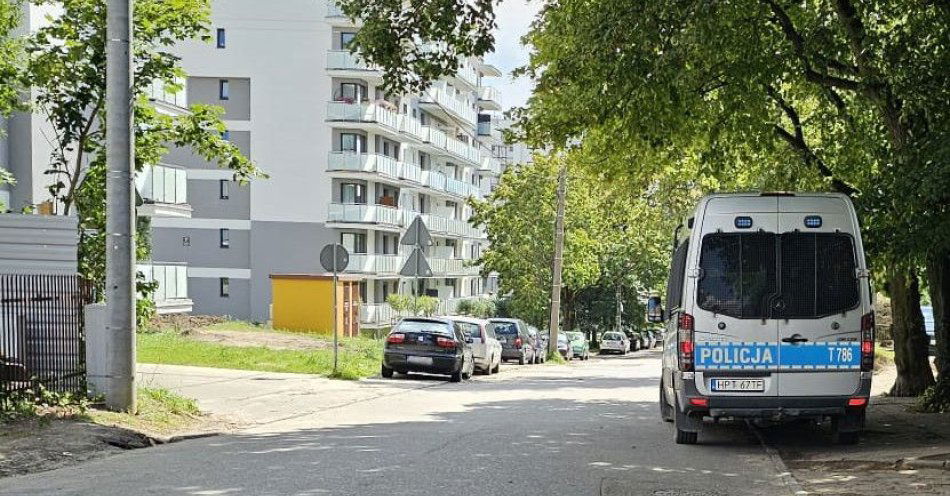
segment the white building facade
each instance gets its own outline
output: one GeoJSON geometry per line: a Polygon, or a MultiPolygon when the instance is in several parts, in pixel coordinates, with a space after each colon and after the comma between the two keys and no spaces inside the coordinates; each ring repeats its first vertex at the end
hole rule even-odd
{"type": "Polygon", "coordinates": [[[258,321],[269,319],[271,273],[325,272],[319,264],[319,251],[328,243],[342,243],[351,254],[347,273],[361,277],[362,321],[368,325],[389,323],[393,314],[385,299],[394,292],[410,293],[412,281],[398,275],[410,251],[398,242],[410,223],[419,215],[433,235],[436,244],[425,251],[434,276],[421,281],[419,290],[443,300],[443,311],[451,311],[458,300],[491,294],[496,286],[494,278],[483,278],[473,263],[488,244],[483,232],[470,226],[467,199],[487,194],[497,182],[502,166],[491,147],[500,143],[501,134],[478,122],[501,109],[498,92],[485,83],[499,71],[474,59],[466,61],[458,76],[436,83],[424,95],[383,95],[380,71],[367,66],[344,48],[358,29],[331,3],[296,0],[273,2],[231,0],[213,2],[212,21],[213,43],[187,43],[176,49],[188,76],[187,101],[223,106],[228,138],[250,156],[270,177],[244,186],[232,182],[230,173],[183,150],[172,151],[167,160],[185,166],[190,216],[153,218],[153,258],[167,265],[186,264],[189,296],[196,314],[217,314],[258,321]]]}

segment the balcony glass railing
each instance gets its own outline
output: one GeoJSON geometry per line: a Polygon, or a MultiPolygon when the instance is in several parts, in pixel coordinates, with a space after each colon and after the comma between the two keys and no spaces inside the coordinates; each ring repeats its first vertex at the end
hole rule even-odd
{"type": "Polygon", "coordinates": [[[182,264],[164,264],[152,263],[150,264],[137,264],[137,271],[142,273],[147,281],[152,281],[157,282],[157,287],[153,297],[154,301],[158,303],[169,300],[178,299],[188,299],[188,289],[187,266],[182,264]]]}
{"type": "Polygon", "coordinates": [[[184,109],[188,107],[187,92],[187,79],[177,79],[174,85],[178,87],[177,92],[163,81],[158,80],[153,82],[150,86],[146,88],[146,93],[150,99],[156,101],[179,107],[184,109]]]}
{"type": "Polygon", "coordinates": [[[182,205],[187,204],[187,174],[185,170],[161,165],[154,165],[146,168],[138,179],[140,193],[144,200],[149,203],[175,204],[182,205]]]}
{"type": "Polygon", "coordinates": [[[501,106],[501,94],[499,90],[494,87],[484,86],[479,89],[479,100],[487,102],[494,102],[497,106],[501,106]]]}
{"type": "Polygon", "coordinates": [[[327,115],[327,120],[332,121],[362,122],[369,123],[375,123],[388,128],[393,131],[398,131],[400,118],[399,114],[389,109],[385,108],[380,103],[352,103],[340,101],[332,101],[328,102],[327,115]]]}
{"type": "Polygon", "coordinates": [[[329,50],[327,53],[327,59],[326,68],[329,70],[344,70],[367,71],[379,71],[377,67],[368,64],[355,54],[347,50],[329,50]]]}

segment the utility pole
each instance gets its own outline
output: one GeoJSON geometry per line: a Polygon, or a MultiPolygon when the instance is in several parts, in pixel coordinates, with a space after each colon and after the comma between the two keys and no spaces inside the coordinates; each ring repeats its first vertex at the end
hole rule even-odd
{"type": "Polygon", "coordinates": [[[559,168],[557,192],[557,201],[555,227],[552,292],[551,293],[551,309],[549,327],[548,354],[551,355],[557,353],[557,345],[560,308],[560,298],[562,282],[562,266],[564,235],[564,222],[567,187],[567,164],[562,161],[559,168]]]}
{"type": "Polygon", "coordinates": [[[111,386],[106,394],[106,406],[113,410],[134,412],[136,408],[135,381],[135,310],[134,245],[135,223],[133,185],[134,178],[133,167],[134,162],[131,55],[132,11],[131,0],[108,0],[107,9],[106,52],[106,127],[107,137],[106,154],[107,168],[106,191],[106,274],[107,338],[112,341],[109,351],[109,359],[112,363],[110,380],[111,386]]]}

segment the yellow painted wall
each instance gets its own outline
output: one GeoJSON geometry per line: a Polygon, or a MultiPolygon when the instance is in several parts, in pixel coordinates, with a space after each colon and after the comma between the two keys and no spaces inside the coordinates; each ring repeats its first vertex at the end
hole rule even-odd
{"type": "MultiPolygon", "coordinates": [[[[272,278],[273,327],[279,329],[326,334],[332,334],[333,324],[332,316],[333,302],[332,292],[333,284],[332,279],[292,279],[272,278]]],[[[342,284],[338,288],[338,296],[341,307],[338,312],[342,318],[342,284]]]]}

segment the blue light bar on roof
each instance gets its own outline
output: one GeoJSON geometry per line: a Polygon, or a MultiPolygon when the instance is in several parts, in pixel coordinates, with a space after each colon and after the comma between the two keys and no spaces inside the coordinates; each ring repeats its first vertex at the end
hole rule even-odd
{"type": "Polygon", "coordinates": [[[816,215],[812,215],[804,217],[804,225],[809,228],[820,228],[822,225],[822,218],[816,215]]]}
{"type": "Polygon", "coordinates": [[[747,229],[752,227],[753,223],[752,218],[745,216],[735,217],[734,223],[735,227],[739,229],[747,229]]]}

